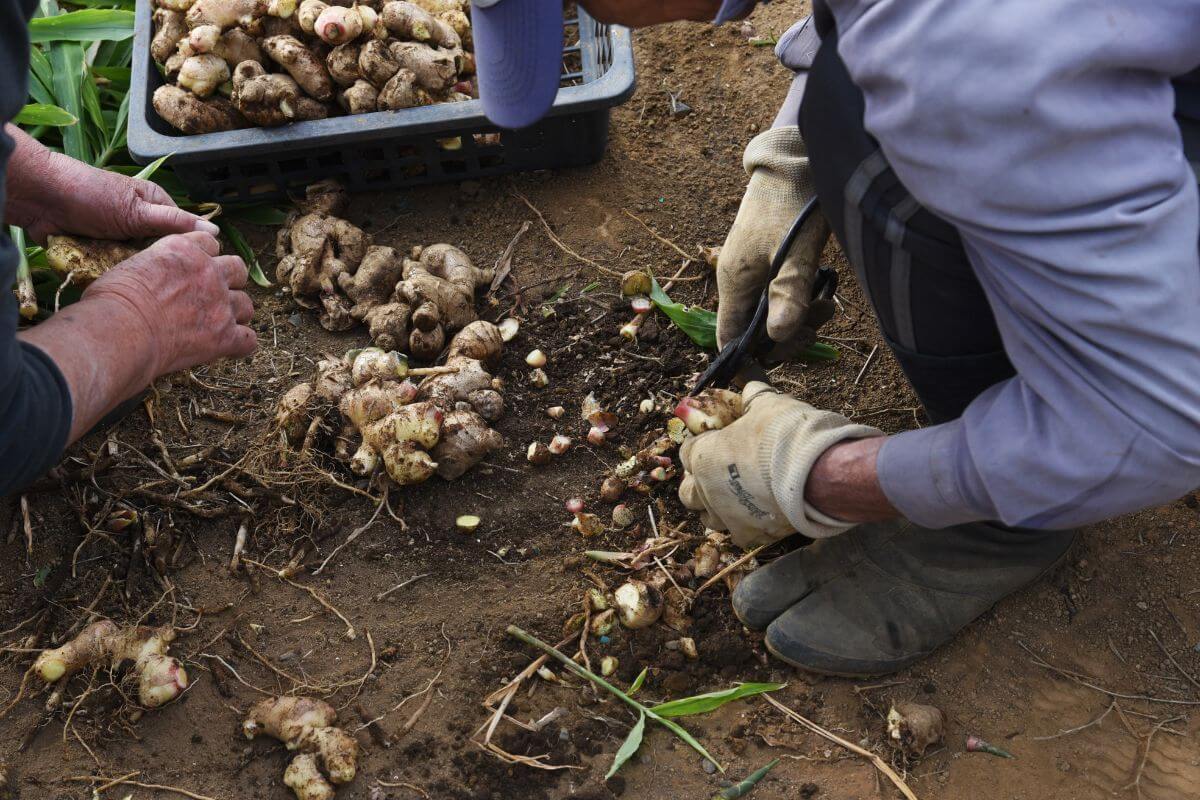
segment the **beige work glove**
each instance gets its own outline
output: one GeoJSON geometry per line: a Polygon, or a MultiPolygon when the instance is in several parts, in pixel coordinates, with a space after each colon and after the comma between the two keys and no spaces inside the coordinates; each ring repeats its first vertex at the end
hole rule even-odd
{"type": "MultiPolygon", "coordinates": [[[[739,212],[719,254],[717,273],[719,296],[717,334],[719,348],[740,335],[749,324],[768,276],[773,255],[803,207],[815,192],[805,144],[796,125],[767,130],[753,139],[745,151],[743,165],[750,178],[739,212]]],[[[831,300],[810,301],[819,260],[831,229],[819,211],[811,218],[798,237],[777,278],[771,282],[767,326],[768,337],[778,344],[769,356],[774,362],[794,358],[814,341],[816,330],[833,316],[834,307],[831,300]]]]}
{"type": "Polygon", "coordinates": [[[851,524],[827,516],[806,502],[804,494],[808,476],[815,462],[828,448],[841,441],[883,435],[877,428],[852,423],[840,414],[819,410],[761,382],[751,382],[743,392],[744,415],[723,429],[702,434],[685,440],[680,453],[685,475],[678,494],[685,507],[702,512],[701,519],[708,528],[729,531],[735,544],[747,548],[783,539],[797,531],[811,538],[828,538],[852,528],[851,524]]]}

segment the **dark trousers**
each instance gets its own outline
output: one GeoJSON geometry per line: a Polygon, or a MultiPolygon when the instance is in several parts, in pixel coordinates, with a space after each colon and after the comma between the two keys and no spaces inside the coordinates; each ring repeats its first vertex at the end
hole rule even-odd
{"type": "Polygon", "coordinates": [[[985,389],[1016,374],[1006,355],[990,306],[954,228],[921,206],[899,180],[875,141],[864,129],[864,100],[837,53],[837,31],[828,26],[810,72],[800,113],[800,126],[807,145],[821,206],[854,270],[862,292],[876,313],[882,332],[933,423],[959,418],[971,401],[985,389]]]}

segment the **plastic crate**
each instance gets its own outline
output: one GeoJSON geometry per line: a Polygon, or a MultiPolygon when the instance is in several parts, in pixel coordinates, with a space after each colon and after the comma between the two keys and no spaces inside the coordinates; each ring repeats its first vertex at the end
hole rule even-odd
{"type": "Polygon", "coordinates": [[[635,79],[630,32],[625,28],[599,23],[581,9],[567,14],[561,88],[548,116],[532,127],[516,131],[500,130],[489,123],[478,100],[301,122],[270,129],[254,128],[188,136],[174,130],[154,112],[150,99],[163,80],[150,55],[151,0],[138,0],[127,143],[134,160],[145,165],[169,153],[170,165],[193,199],[229,203],[271,200],[301,194],[304,187],[323,178],[338,178],[352,191],[390,189],[524,171],[587,165],[601,160],[607,145],[610,108],[626,101],[634,93],[635,79]],[[500,133],[498,143],[479,144],[474,134],[500,133]],[[460,138],[461,148],[445,149],[438,140],[460,138]]]}

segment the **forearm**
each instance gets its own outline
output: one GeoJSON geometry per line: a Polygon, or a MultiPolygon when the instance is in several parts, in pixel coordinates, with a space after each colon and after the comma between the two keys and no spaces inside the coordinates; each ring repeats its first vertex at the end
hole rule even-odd
{"type": "Polygon", "coordinates": [[[58,366],[70,390],[73,408],[69,442],[74,442],[117,405],[147,386],[155,378],[159,355],[156,351],[153,332],[145,319],[128,305],[105,297],[86,297],[37,326],[19,334],[19,339],[40,349],[58,366]]]}
{"type": "Polygon", "coordinates": [[[49,188],[54,185],[54,153],[14,125],[6,124],[3,132],[14,141],[14,149],[7,165],[5,219],[6,224],[27,227],[40,217],[49,188]]]}
{"type": "Polygon", "coordinates": [[[841,442],[828,449],[814,464],[805,487],[805,500],[826,515],[847,522],[860,523],[880,521],[897,517],[898,513],[881,488],[877,471],[877,456],[887,437],[876,436],[841,442]]]}

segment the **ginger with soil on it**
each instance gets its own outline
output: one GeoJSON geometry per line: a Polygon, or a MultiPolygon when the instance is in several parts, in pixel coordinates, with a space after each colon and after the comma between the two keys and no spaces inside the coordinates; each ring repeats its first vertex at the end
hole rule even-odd
{"type": "Polygon", "coordinates": [[[298,84],[288,75],[266,72],[262,65],[254,61],[247,61],[238,65],[233,74],[233,91],[231,99],[235,107],[245,119],[260,127],[273,127],[296,121],[319,119],[327,116],[327,109],[321,104],[303,94],[298,84]]]}
{"type": "MultiPolygon", "coordinates": [[[[345,89],[354,86],[363,79],[359,66],[359,62],[362,46],[356,42],[350,42],[333,48],[326,58],[326,68],[334,82],[345,89]]],[[[373,100],[368,110],[374,110],[375,104],[373,100]]],[[[367,85],[371,85],[369,81],[365,81],[367,85]]]]}
{"type": "Polygon", "coordinates": [[[492,363],[498,362],[501,337],[495,325],[479,320],[461,331],[451,344],[450,352],[458,353],[442,368],[412,369],[403,355],[374,348],[351,352],[339,363],[322,359],[313,382],[296,385],[278,402],[275,425],[286,448],[303,441],[306,448],[314,425],[324,421],[327,430],[339,432],[334,442],[335,456],[361,477],[373,477],[381,471],[397,485],[419,484],[436,474],[447,480],[455,480],[506,442],[488,423],[504,413],[504,400],[496,388],[499,384],[480,361],[463,354],[471,352],[492,363]],[[327,419],[335,404],[339,419],[327,419]],[[419,387],[409,377],[423,377],[419,387]]]}
{"type": "Polygon", "coordinates": [[[389,52],[399,67],[412,71],[419,87],[433,93],[445,93],[459,81],[459,65],[454,52],[433,48],[417,42],[392,42],[389,47],[389,52]]]}
{"type": "Polygon", "coordinates": [[[302,42],[293,36],[283,35],[268,37],[261,42],[262,49],[271,60],[283,68],[292,78],[310,97],[323,102],[333,98],[333,83],[322,58],[302,42]]]}
{"type": "Polygon", "coordinates": [[[338,96],[338,100],[343,109],[353,114],[364,113],[375,109],[378,101],[378,91],[367,81],[360,79],[355,81],[353,85],[341,91],[338,96]]]}
{"type": "Polygon", "coordinates": [[[231,77],[229,67],[223,59],[211,52],[188,57],[181,66],[177,78],[177,84],[201,98],[206,98],[210,96],[231,77]]]}
{"type": "Polygon", "coordinates": [[[162,68],[168,84],[156,93],[154,108],[168,124],[187,134],[227,130],[249,124],[270,127],[342,113],[357,114],[401,109],[468,99],[477,94],[470,77],[475,73],[472,39],[468,3],[427,3],[436,12],[410,2],[327,3],[317,0],[255,0],[155,0],[150,54],[162,68]],[[264,74],[243,74],[243,83],[256,78],[244,91],[238,117],[229,120],[227,105],[190,102],[171,90],[182,89],[202,100],[230,94],[238,66],[248,61],[261,65],[264,74]]]}
{"type": "Polygon", "coordinates": [[[379,90],[377,103],[379,110],[390,110],[394,111],[428,105],[432,104],[433,100],[430,95],[418,86],[415,73],[407,69],[398,69],[395,73],[379,90]]]}
{"type": "Polygon", "coordinates": [[[49,266],[64,279],[70,274],[73,285],[86,286],[117,265],[139,252],[141,248],[131,243],[92,239],[81,237],[61,235],[48,236],[45,254],[49,266]]]}
{"type": "Polygon", "coordinates": [[[161,5],[153,11],[152,19],[155,32],[151,42],[151,55],[157,63],[165,63],[175,51],[180,41],[189,35],[183,12],[163,7],[161,5]]]}
{"type": "MultiPolygon", "coordinates": [[[[422,361],[435,361],[452,335],[476,320],[475,290],[492,282],[494,270],[476,268],[463,250],[445,243],[414,249],[411,258],[403,258],[390,247],[373,246],[369,235],[339,216],[348,202],[344,190],[333,181],[311,186],[309,196],[289,218],[277,236],[277,280],[291,291],[298,305],[325,310],[320,320],[328,330],[346,330],[357,321],[368,323],[373,338],[383,349],[404,351],[422,361]]],[[[242,70],[256,70],[255,65],[242,64],[235,74],[235,84],[242,70]]]]}
{"type": "MultiPolygon", "coordinates": [[[[186,11],[186,22],[189,28],[195,28],[204,25],[214,25],[223,30],[236,27],[251,29],[257,26],[264,17],[270,16],[287,19],[296,12],[296,0],[195,0],[186,11]]],[[[159,0],[159,6],[164,4],[159,0]]]]}
{"type": "Polygon", "coordinates": [[[168,654],[169,645],[175,639],[175,630],[169,626],[158,628],[143,626],[122,627],[109,620],[99,620],[88,625],[73,639],[60,647],[43,651],[33,665],[34,672],[48,684],[56,683],[90,667],[105,666],[114,668],[127,661],[133,661],[139,684],[138,699],[146,708],[156,708],[177,698],[188,687],[188,676],[182,664],[168,654]]]}
{"type": "MultiPolygon", "coordinates": [[[[344,273],[354,274],[371,244],[369,235],[347,221],[333,214],[345,206],[345,194],[339,187],[330,191],[324,184],[321,189],[293,211],[284,227],[278,232],[276,251],[280,258],[276,272],[277,281],[290,289],[297,303],[309,308],[320,306],[322,298],[335,294],[339,277],[344,273]]],[[[248,65],[239,65],[239,72],[248,65]]]]}
{"type": "Polygon", "coordinates": [[[190,92],[173,85],[163,85],[156,89],[152,98],[152,105],[157,114],[176,129],[190,135],[232,130],[246,127],[247,121],[227,99],[217,96],[202,100],[190,92]]]}
{"type": "Polygon", "coordinates": [[[342,785],[353,781],[357,770],[358,744],[352,736],[336,725],[336,710],[326,702],[306,697],[283,696],[260,701],[251,708],[243,724],[244,735],[250,740],[263,733],[282,742],[288,750],[296,753],[284,774],[284,782],[295,794],[298,800],[330,800],[334,795],[334,785],[342,785]]]}

